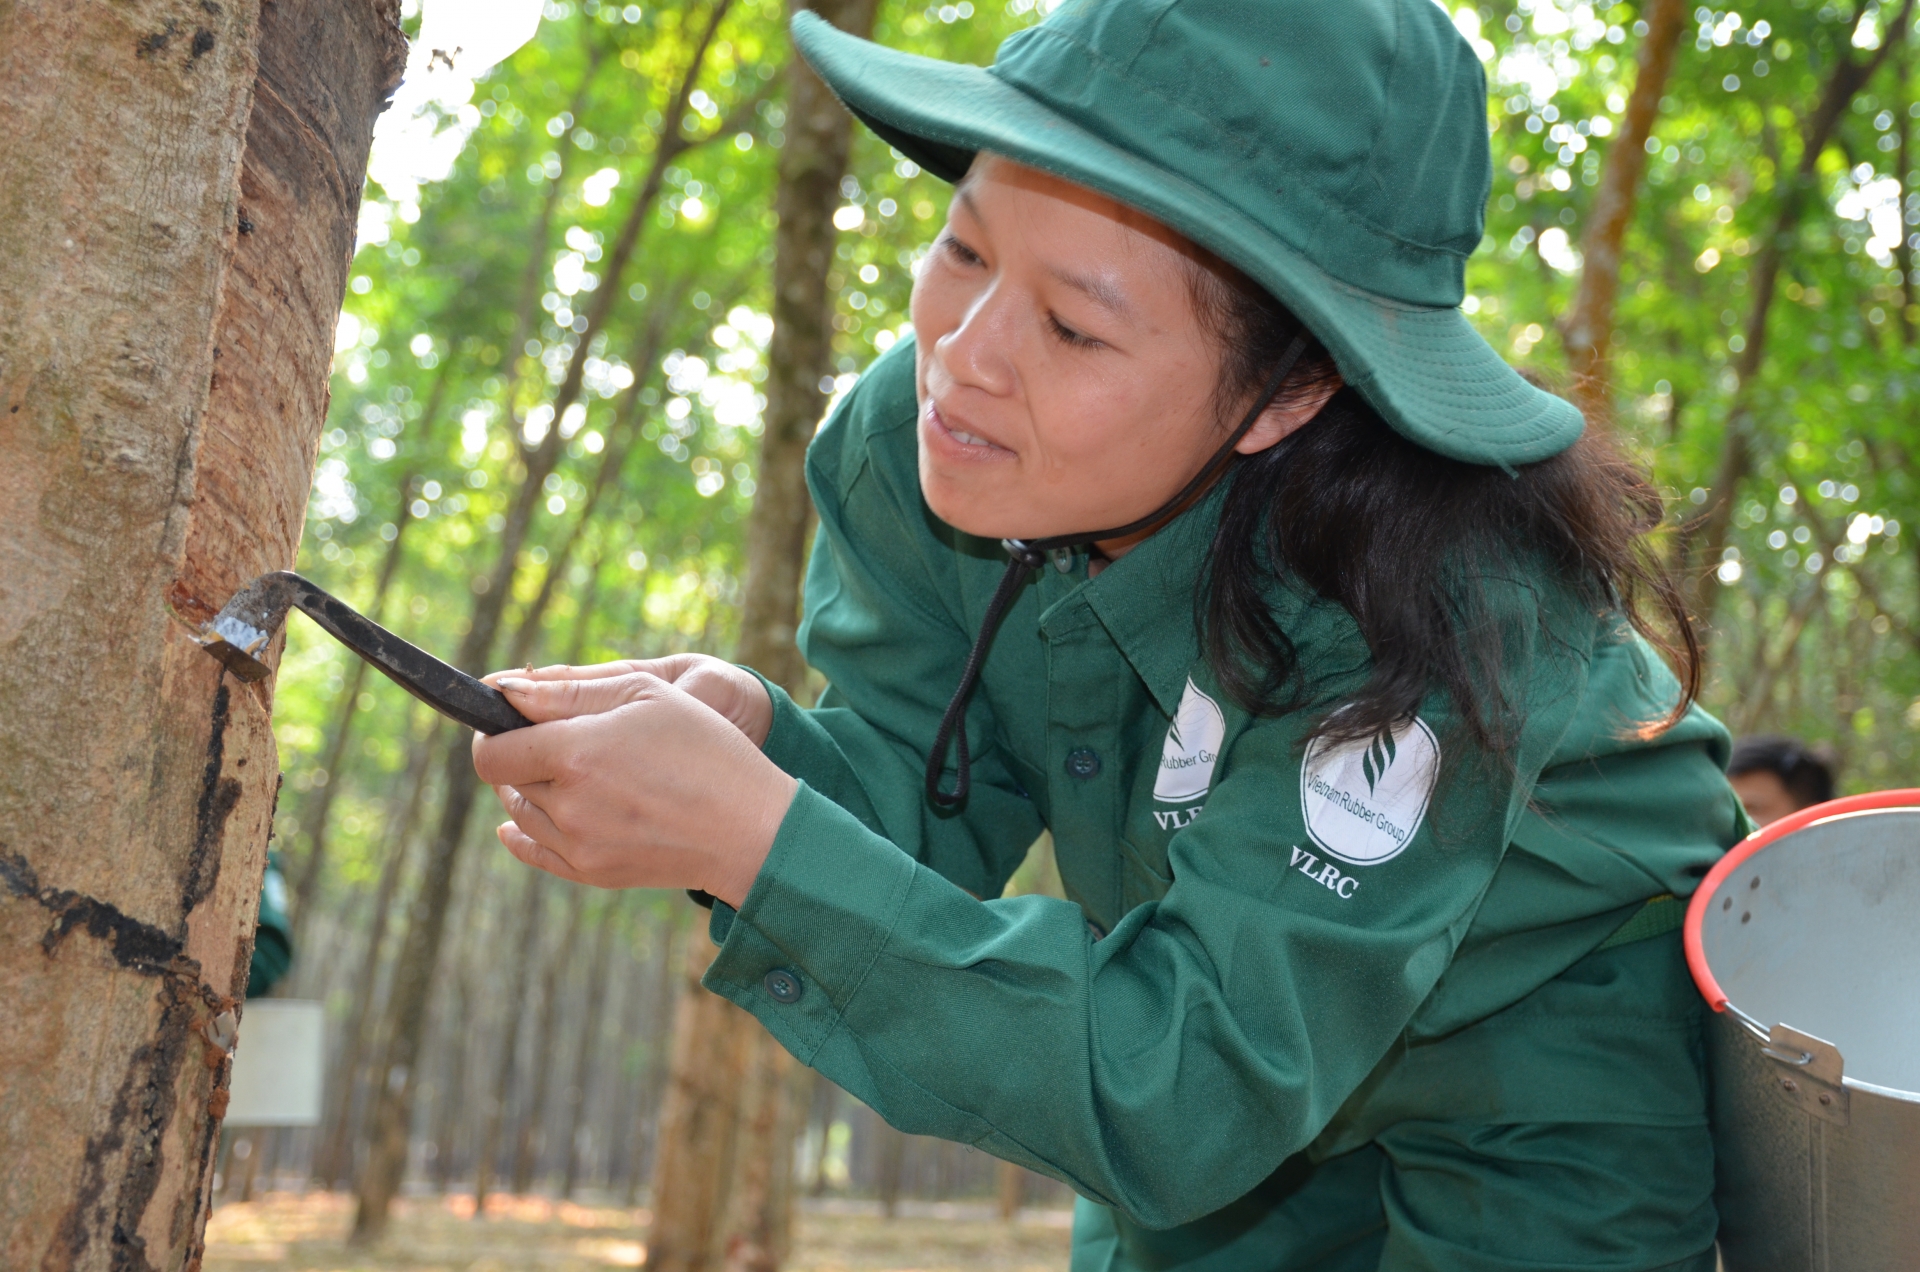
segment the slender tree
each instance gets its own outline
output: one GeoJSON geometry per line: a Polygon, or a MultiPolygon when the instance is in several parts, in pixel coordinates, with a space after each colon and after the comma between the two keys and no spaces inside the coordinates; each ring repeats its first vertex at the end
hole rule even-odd
{"type": "Polygon", "coordinates": [[[564,1093],[566,1132],[564,1140],[564,1172],[560,1195],[563,1199],[572,1198],[580,1179],[584,1156],[580,1144],[584,1116],[599,1050],[595,1043],[607,1016],[601,1007],[606,994],[614,937],[623,924],[621,898],[618,893],[600,908],[574,1047],[575,1063],[571,1082],[564,1093]]]}
{"type": "Polygon", "coordinates": [[[567,907],[558,946],[546,960],[542,986],[539,1024],[531,1038],[531,1089],[519,1123],[512,1175],[513,1190],[520,1195],[530,1191],[545,1139],[548,1104],[560,1049],[560,1014],[589,889],[583,885],[568,884],[567,907]]]}
{"type": "MultiPolygon", "coordinates": [[[[297,838],[307,843],[306,856],[301,860],[292,896],[293,947],[302,949],[325,858],[330,814],[342,781],[344,764],[369,666],[366,660],[350,657],[347,678],[335,706],[320,771],[326,779],[311,795],[301,815],[297,838]]],[[[376,621],[381,621],[387,595],[402,561],[406,527],[414,520],[408,513],[416,475],[404,472],[397,483],[394,539],[388,541],[366,612],[376,621]]],[[[429,428],[449,377],[445,373],[438,377],[422,424],[429,428]]]]}
{"type": "Polygon", "coordinates": [[[528,1010],[527,994],[531,983],[531,972],[540,938],[540,920],[546,906],[548,876],[528,870],[524,884],[524,909],[509,961],[510,987],[502,999],[506,1010],[490,1092],[484,1109],[485,1129],[480,1138],[475,1170],[475,1219],[483,1219],[506,1120],[521,1037],[520,1026],[528,1010]]]}
{"type": "Polygon", "coordinates": [[[1635,209],[1647,156],[1644,148],[1655,124],[1688,14],[1684,0],[1653,0],[1642,10],[1647,29],[1636,52],[1636,77],[1618,132],[1608,148],[1581,239],[1584,261],[1575,300],[1560,324],[1569,359],[1575,401],[1590,420],[1611,419],[1612,395],[1609,361],[1624,239],[1635,209]]]}
{"type": "Polygon", "coordinates": [[[374,1006],[388,927],[400,891],[425,796],[429,768],[439,748],[445,745],[450,731],[431,721],[416,727],[400,791],[405,792],[397,808],[390,805],[383,841],[388,851],[376,886],[365,947],[350,992],[351,1008],[333,1081],[329,1085],[335,1103],[315,1166],[315,1177],[329,1190],[351,1176],[355,1125],[360,1111],[366,1059],[373,1050],[374,1006]]]}
{"type": "MultiPolygon", "coordinates": [[[[385,1081],[378,1085],[369,1163],[361,1179],[354,1228],[355,1243],[370,1243],[382,1233],[406,1165],[408,1132],[426,1005],[436,970],[454,876],[479,784],[468,755],[456,746],[447,755],[440,822],[429,844],[426,867],[389,997],[385,1081]]],[[[522,444],[519,478],[510,491],[492,570],[474,580],[475,600],[455,664],[471,672],[484,671],[493,651],[519,562],[546,481],[564,452],[558,423],[580,397],[594,335],[605,326],[638,241],[674,159],[720,133],[691,135],[683,128],[692,94],[731,0],[714,0],[663,120],[645,178],[608,257],[604,279],[585,314],[586,330],[575,345],[552,403],[553,424],[537,442],[522,444]]]]}
{"type": "MultiPolygon", "coordinates": [[[[746,577],[738,658],[796,693],[804,691],[804,667],[795,644],[803,560],[811,506],[804,478],[805,451],[825,405],[820,382],[831,366],[832,298],[826,282],[835,257],[833,218],[851,146],[851,118],[803,60],[795,56],[786,71],[787,139],[779,160],[773,281],[773,331],[755,502],[746,533],[746,577]]],[[[742,1011],[694,1000],[678,1016],[670,1101],[702,1101],[699,1109],[674,1108],[662,1118],[662,1140],[655,1167],[655,1225],[670,1236],[662,1268],[700,1272],[729,1241],[712,1227],[731,1222],[743,1266],[776,1270],[791,1240],[791,1117],[784,1106],[792,1058],[769,1040],[762,1049],[762,1028],[742,1011]],[[761,1111],[747,1127],[743,1161],[767,1164],[744,1177],[745,1197],[730,1201],[734,1155],[668,1140],[674,1133],[712,1135],[716,1144],[730,1142],[739,1131],[742,1101],[761,1111]],[[747,1069],[753,1087],[748,1093],[681,1069],[681,1064],[747,1069]],[[687,1038],[687,1030],[729,1030],[729,1038],[687,1038]]],[[[842,29],[864,37],[872,30],[877,0],[824,0],[805,5],[842,29]]],[[[699,935],[688,947],[690,964],[703,970],[713,948],[699,935]]]]}

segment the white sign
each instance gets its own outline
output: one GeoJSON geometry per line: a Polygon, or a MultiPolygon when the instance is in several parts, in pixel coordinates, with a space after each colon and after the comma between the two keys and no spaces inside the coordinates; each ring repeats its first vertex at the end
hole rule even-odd
{"type": "Polygon", "coordinates": [[[1353,865],[1379,864],[1398,855],[1414,837],[1424,817],[1439,769],[1439,749],[1435,736],[1417,717],[1372,740],[1331,745],[1317,737],[1308,747],[1301,773],[1302,807],[1307,830],[1314,842],[1330,856],[1353,865]]]}
{"type": "Polygon", "coordinates": [[[1175,803],[1199,799],[1206,796],[1224,738],[1226,725],[1222,711],[1214,700],[1204,693],[1189,679],[1164,743],[1163,754],[1152,797],[1158,802],[1175,803]]]}
{"type": "Polygon", "coordinates": [[[244,1004],[232,1066],[229,1106],[224,1121],[227,1126],[316,1126],[320,1123],[323,1085],[324,1009],[319,1001],[260,999],[244,1004]]]}

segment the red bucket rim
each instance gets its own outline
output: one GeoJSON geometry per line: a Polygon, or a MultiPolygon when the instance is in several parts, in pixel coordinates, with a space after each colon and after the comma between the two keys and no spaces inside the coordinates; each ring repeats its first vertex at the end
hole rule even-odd
{"type": "Polygon", "coordinates": [[[1712,897],[1722,882],[1744,862],[1775,841],[1815,823],[1851,813],[1899,808],[1920,808],[1920,788],[1903,788],[1843,797],[1805,808],[1761,828],[1731,848],[1707,874],[1692,894],[1682,934],[1688,967],[1696,986],[1715,1012],[1725,1012],[1729,1000],[1708,966],[1703,947],[1702,925],[1712,897]]]}

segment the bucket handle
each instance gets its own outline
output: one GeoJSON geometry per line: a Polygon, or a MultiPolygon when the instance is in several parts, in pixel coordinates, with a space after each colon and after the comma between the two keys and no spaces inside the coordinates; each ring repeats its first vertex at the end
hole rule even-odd
{"type": "MultiPolygon", "coordinates": [[[[1712,896],[1729,875],[1768,844],[1815,823],[1846,814],[1886,809],[1920,807],[1920,789],[1905,788],[1848,796],[1807,807],[1754,832],[1725,853],[1696,888],[1689,903],[1682,939],[1688,966],[1697,987],[1714,1012],[1726,1012],[1731,1005],[1706,962],[1701,930],[1712,896]]],[[[1734,1015],[1763,1041],[1768,1041],[1770,1032],[1735,1007],[1734,1015]]]]}

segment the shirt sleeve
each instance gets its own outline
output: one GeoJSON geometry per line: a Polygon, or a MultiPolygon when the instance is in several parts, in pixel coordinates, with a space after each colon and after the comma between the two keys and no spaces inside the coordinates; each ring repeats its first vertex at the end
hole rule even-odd
{"type": "MultiPolygon", "coordinates": [[[[1191,1221],[1241,1196],[1316,1136],[1391,1047],[1446,966],[1490,881],[1558,725],[1550,710],[1529,725],[1529,741],[1505,758],[1432,755],[1438,782],[1401,848],[1366,866],[1339,860],[1308,827],[1308,781],[1316,777],[1305,713],[1257,722],[1227,743],[1205,810],[1170,840],[1171,887],[1159,901],[1138,906],[1097,942],[1073,904],[1035,896],[981,902],[899,849],[838,800],[804,784],[739,915],[716,911],[721,949],[704,982],[758,1017],[784,1045],[904,1130],[966,1142],[1048,1174],[1154,1228],[1191,1221]]],[[[1320,835],[1353,855],[1381,857],[1379,846],[1327,830],[1320,835]]],[[[1351,773],[1372,772],[1404,761],[1386,754],[1355,758],[1351,773]]],[[[1450,736],[1444,716],[1424,720],[1441,740],[1450,736]]]]}

